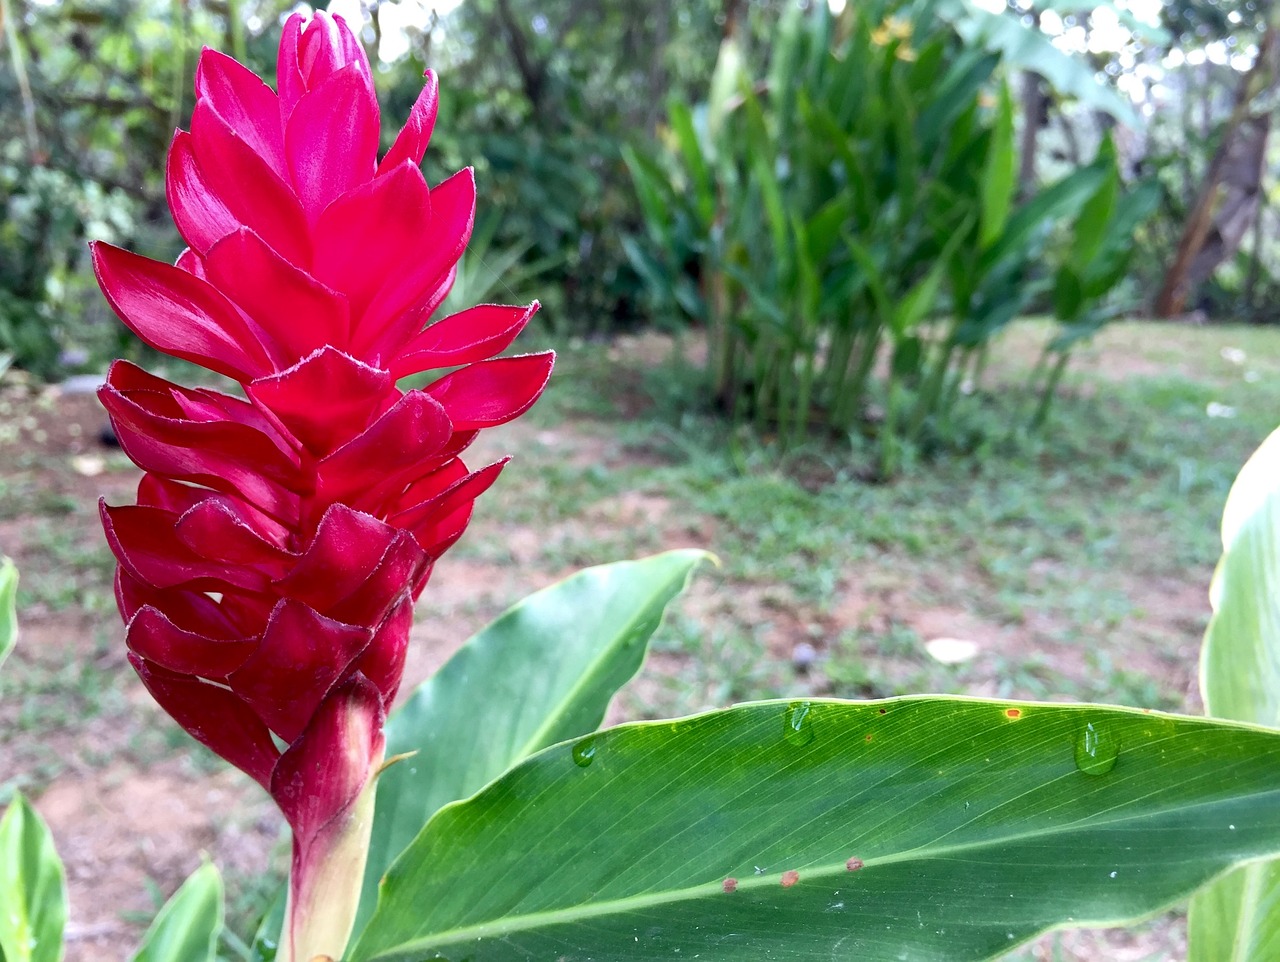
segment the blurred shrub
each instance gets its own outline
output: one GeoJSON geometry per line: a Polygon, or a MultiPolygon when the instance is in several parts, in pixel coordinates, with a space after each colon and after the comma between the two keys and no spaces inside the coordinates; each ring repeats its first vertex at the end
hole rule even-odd
{"type": "Polygon", "coordinates": [[[84,245],[86,236],[112,238],[128,232],[132,225],[132,205],[120,190],[110,191],[93,181],[81,182],[65,172],[41,166],[27,166],[16,158],[0,160],[0,354],[8,354],[15,364],[45,379],[55,376],[68,358],[87,357],[92,335],[77,322],[82,316],[79,310],[80,279],[88,275],[84,245]]]}
{"type": "Polygon", "coordinates": [[[1109,142],[1095,161],[1017,203],[1012,100],[998,74],[1001,54],[965,45],[950,26],[924,12],[910,19],[910,3],[849,4],[838,17],[824,3],[790,11],[783,19],[764,78],[751,78],[733,38],[725,42],[705,104],[670,101],[664,150],[627,153],[648,232],[644,242],[625,241],[633,264],[646,281],[655,314],[681,314],[709,330],[708,385],[716,404],[736,418],[753,420],[791,445],[817,429],[834,433],[871,432],[878,438],[882,473],[894,473],[906,445],[948,438],[950,410],[981,368],[998,334],[1038,297],[1050,298],[1062,327],[1038,372],[1042,420],[1071,346],[1111,316],[1104,299],[1124,274],[1134,228],[1154,202],[1153,188],[1123,189],[1109,142]]]}

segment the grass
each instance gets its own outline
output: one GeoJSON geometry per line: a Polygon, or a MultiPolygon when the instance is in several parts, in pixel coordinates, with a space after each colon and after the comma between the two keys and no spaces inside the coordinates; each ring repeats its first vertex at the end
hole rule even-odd
{"type": "MultiPolygon", "coordinates": [[[[687,366],[656,361],[652,341],[607,348],[588,344],[563,352],[552,388],[533,418],[549,432],[568,419],[591,421],[620,448],[608,468],[568,471],[554,449],[522,450],[512,467],[530,500],[500,523],[569,516],[629,491],[679,506],[678,513],[726,561],[723,583],[767,590],[821,623],[852,594],[911,594],[888,607],[963,611],[1010,635],[1031,636],[1030,652],[997,654],[958,670],[933,663],[911,625],[853,625],[853,634],[819,638],[826,676],[806,683],[839,694],[879,695],[913,690],[988,691],[1018,696],[1101,700],[1164,708],[1187,706],[1185,648],[1202,632],[1207,603],[1175,625],[1161,603],[1160,584],[1172,580],[1204,593],[1219,550],[1216,524],[1237,468],[1273,427],[1280,407],[1280,333],[1258,329],[1117,325],[1078,358],[1044,434],[1030,435],[1019,427],[1028,402],[1015,388],[1046,328],[1031,323],[999,349],[993,382],[959,413],[961,445],[909,463],[902,476],[883,486],[863,482],[858,444],[818,445],[782,456],[767,443],[736,434],[698,408],[687,366]],[[1126,649],[1139,641],[1146,652],[1139,668],[1130,667],[1126,649]]],[[[775,695],[799,681],[786,658],[798,632],[764,643],[754,610],[705,628],[704,647],[713,664],[767,656],[753,689],[732,675],[704,680],[687,698],[639,706],[645,714],[698,707],[708,692],[722,688],[743,697],[775,695]],[[714,658],[726,645],[737,650],[737,657],[714,658]]],[[[600,556],[604,547],[585,534],[576,546],[558,544],[564,561],[600,556]]],[[[612,539],[616,547],[647,549],[653,538],[612,539]]]]}

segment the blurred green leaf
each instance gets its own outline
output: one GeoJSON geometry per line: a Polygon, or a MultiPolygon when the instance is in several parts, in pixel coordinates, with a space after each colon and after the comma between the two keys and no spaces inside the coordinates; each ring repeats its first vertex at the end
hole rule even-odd
{"type": "Polygon", "coordinates": [[[0,665],[1,667],[17,642],[18,628],[16,608],[16,595],[18,579],[18,572],[15,564],[9,558],[0,558],[0,665]]]}
{"type": "MultiPolygon", "coordinates": [[[[1271,434],[1244,466],[1229,493],[1222,520],[1223,553],[1209,590],[1214,613],[1206,632],[1201,661],[1201,691],[1207,715],[1280,727],[1280,430],[1271,434]]],[[[1192,899],[1188,933],[1189,958],[1192,962],[1267,959],[1280,954],[1280,862],[1268,861],[1240,867],[1192,899]]]]}
{"type": "Polygon", "coordinates": [[[64,871],[48,827],[23,796],[17,795],[0,820],[0,957],[6,962],[59,962],[63,954],[63,936],[67,915],[67,907],[64,871]]]}
{"type": "Polygon", "coordinates": [[[1007,85],[1002,83],[999,87],[999,98],[992,135],[983,171],[980,234],[979,242],[982,249],[989,248],[1000,235],[1007,221],[1016,183],[1016,160],[1013,141],[1014,135],[1013,106],[1007,85]]]}
{"type": "Polygon", "coordinates": [[[191,875],[165,904],[147,931],[138,950],[130,957],[132,962],[213,962],[223,923],[224,902],[222,880],[215,866],[206,862],[191,875]]]}

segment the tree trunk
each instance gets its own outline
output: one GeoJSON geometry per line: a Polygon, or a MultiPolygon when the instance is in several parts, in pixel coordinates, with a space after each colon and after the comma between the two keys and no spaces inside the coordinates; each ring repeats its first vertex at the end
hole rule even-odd
{"type": "Polygon", "coordinates": [[[1221,139],[1183,229],[1180,241],[1153,307],[1157,316],[1170,317],[1183,313],[1190,295],[1223,261],[1235,254],[1257,211],[1271,119],[1262,97],[1276,84],[1280,57],[1280,7],[1271,12],[1255,63],[1241,79],[1232,113],[1222,127],[1221,139]]]}
{"type": "MultiPolygon", "coordinates": [[[[1044,80],[1040,74],[1029,70],[1022,72],[1022,96],[1023,127],[1021,134],[1018,179],[1018,189],[1020,197],[1025,200],[1035,192],[1037,183],[1036,172],[1037,149],[1039,134],[1048,122],[1049,99],[1044,80]]],[[[1033,14],[1035,28],[1039,29],[1041,16],[1037,9],[1033,14]]],[[[1067,123],[1065,116],[1062,122],[1067,123]]]]}

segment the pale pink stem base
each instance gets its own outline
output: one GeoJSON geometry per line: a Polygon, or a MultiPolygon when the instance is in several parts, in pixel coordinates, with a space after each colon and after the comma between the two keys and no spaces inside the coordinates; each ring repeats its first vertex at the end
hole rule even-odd
{"type": "Polygon", "coordinates": [[[358,909],[373,820],[376,782],[383,755],[380,750],[369,766],[370,776],[366,785],[349,808],[333,820],[303,848],[295,839],[288,897],[277,962],[338,962],[347,948],[358,909]]]}

